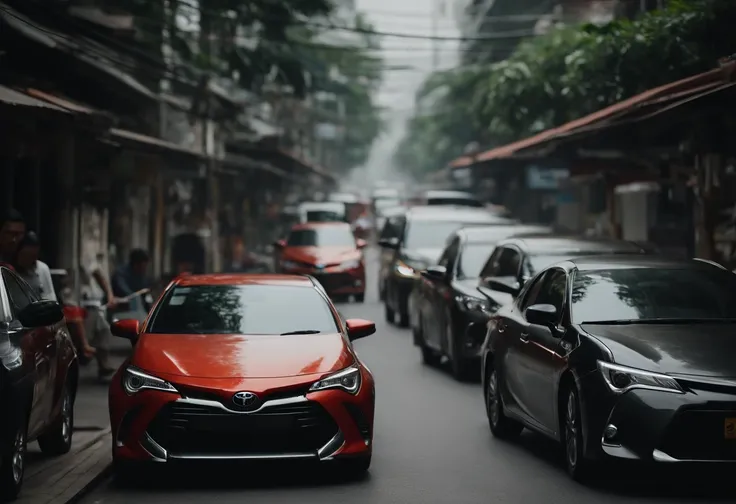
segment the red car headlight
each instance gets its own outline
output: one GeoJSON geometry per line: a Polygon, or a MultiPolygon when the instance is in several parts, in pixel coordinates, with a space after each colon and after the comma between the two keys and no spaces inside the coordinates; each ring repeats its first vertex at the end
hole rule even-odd
{"type": "Polygon", "coordinates": [[[130,366],[124,370],[121,383],[123,388],[128,395],[132,395],[144,390],[154,390],[166,392],[178,393],[175,387],[168,382],[159,378],[146,373],[134,367],[130,366]]]}
{"type": "Polygon", "coordinates": [[[328,376],[316,382],[311,386],[310,391],[317,391],[331,389],[341,389],[351,394],[355,395],[360,390],[361,382],[361,375],[360,368],[356,366],[352,366],[328,376]]]}

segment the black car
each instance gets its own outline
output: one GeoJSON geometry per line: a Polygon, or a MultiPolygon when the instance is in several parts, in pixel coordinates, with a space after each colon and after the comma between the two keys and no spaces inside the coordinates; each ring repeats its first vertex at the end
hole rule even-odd
{"type": "Polygon", "coordinates": [[[549,266],[529,281],[513,304],[501,308],[491,320],[482,351],[482,383],[490,427],[495,437],[508,438],[518,435],[526,426],[564,444],[568,472],[577,480],[591,475],[603,460],[644,461],[669,464],[680,462],[736,462],[736,294],[736,276],[718,265],[698,260],[668,260],[657,256],[632,256],[583,257],[549,266]]]}
{"type": "Polygon", "coordinates": [[[62,308],[57,302],[39,300],[33,290],[10,269],[0,266],[0,399],[0,501],[15,499],[21,489],[26,463],[26,448],[28,443],[37,440],[42,451],[49,455],[59,455],[70,451],[73,436],[74,402],[77,390],[78,364],[76,352],[64,319],[62,308]]]}
{"type": "Polygon", "coordinates": [[[424,362],[431,365],[437,364],[443,355],[449,359],[454,376],[461,380],[471,375],[476,378],[479,350],[486,332],[474,337],[466,331],[470,326],[487,321],[487,312],[495,311],[502,303],[494,301],[492,309],[488,300],[478,290],[479,275],[484,265],[498,242],[511,236],[527,233],[551,233],[552,229],[533,225],[504,225],[462,228],[451,235],[437,265],[431,266],[422,272],[422,280],[415,283],[409,302],[410,320],[415,344],[421,349],[424,362]]]}
{"type": "Polygon", "coordinates": [[[379,239],[379,245],[390,254],[385,260],[386,267],[382,269],[379,285],[383,285],[383,294],[386,320],[392,323],[397,312],[399,316],[399,323],[403,328],[409,325],[408,299],[420,271],[437,262],[448,236],[458,228],[475,225],[501,225],[515,223],[515,221],[494,215],[484,209],[437,207],[413,207],[402,215],[395,217],[393,237],[379,239]]]}

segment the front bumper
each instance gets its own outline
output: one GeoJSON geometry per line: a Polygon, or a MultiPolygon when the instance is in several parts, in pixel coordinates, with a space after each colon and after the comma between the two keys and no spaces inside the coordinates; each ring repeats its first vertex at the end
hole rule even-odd
{"type": "Polygon", "coordinates": [[[111,387],[110,411],[114,442],[113,458],[121,462],[152,462],[165,463],[175,461],[239,460],[248,461],[284,460],[327,461],[336,458],[369,455],[372,449],[374,402],[373,379],[364,369],[361,390],[355,396],[338,389],[308,393],[302,385],[261,392],[254,380],[241,380],[227,390],[198,388],[176,384],[179,394],[145,390],[130,397],[122,391],[117,375],[111,387]],[[229,399],[238,390],[253,390],[265,400],[258,409],[250,412],[236,411],[228,407],[229,399]]]}
{"type": "Polygon", "coordinates": [[[736,462],[736,382],[719,382],[707,379],[678,379],[687,393],[681,394],[639,389],[631,390],[619,396],[610,392],[599,373],[594,373],[584,380],[583,396],[585,404],[586,454],[592,458],[651,461],[661,463],[689,462],[693,463],[714,462],[736,462]]]}

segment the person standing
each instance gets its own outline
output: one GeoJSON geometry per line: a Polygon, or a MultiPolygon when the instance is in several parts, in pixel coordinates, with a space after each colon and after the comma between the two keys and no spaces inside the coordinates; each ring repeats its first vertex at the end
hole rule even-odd
{"type": "MultiPolygon", "coordinates": [[[[150,260],[148,253],[142,249],[135,249],[130,252],[128,263],[115,272],[112,279],[113,293],[120,298],[125,298],[137,292],[150,287],[151,283],[147,273],[150,260]]],[[[129,300],[130,311],[147,312],[147,310],[143,303],[143,299],[139,296],[129,300]]]]}
{"type": "Polygon", "coordinates": [[[22,216],[17,210],[11,209],[4,214],[0,220],[0,263],[6,263],[11,264],[15,257],[18,245],[25,235],[26,231],[26,223],[22,216]]]}
{"type": "Polygon", "coordinates": [[[82,273],[81,292],[82,298],[80,304],[86,311],[84,332],[89,342],[95,350],[95,355],[98,365],[98,377],[105,382],[116,370],[109,365],[110,341],[112,336],[107,318],[107,308],[113,308],[118,304],[118,300],[114,295],[100,262],[94,260],[81,269],[82,273]]]}
{"type": "Polygon", "coordinates": [[[57,299],[50,270],[47,264],[39,259],[40,253],[40,243],[38,237],[34,231],[28,231],[17,247],[16,255],[12,264],[17,272],[42,300],[48,300],[57,301],[57,299]]]}

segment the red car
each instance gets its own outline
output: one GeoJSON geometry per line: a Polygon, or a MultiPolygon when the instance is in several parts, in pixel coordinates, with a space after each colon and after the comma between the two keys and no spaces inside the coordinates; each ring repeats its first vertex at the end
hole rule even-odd
{"type": "Polygon", "coordinates": [[[293,226],[286,240],[281,240],[276,243],[277,255],[276,271],[291,274],[307,274],[317,279],[332,299],[345,298],[353,294],[356,301],[362,303],[365,298],[365,267],[362,249],[367,245],[366,241],[355,237],[349,224],[338,222],[311,222],[293,226]]]}
{"type": "Polygon", "coordinates": [[[144,463],[183,460],[290,460],[339,461],[341,467],[355,473],[366,472],[371,462],[375,395],[373,376],[354,353],[352,341],[375,333],[375,323],[358,319],[343,321],[322,288],[309,276],[275,275],[212,274],[184,276],[172,281],[142,325],[136,320],[119,320],[112,325],[114,335],[130,339],[134,345],[133,355],[114,376],[108,397],[113,438],[113,457],[116,469],[128,474],[144,463]]]}

